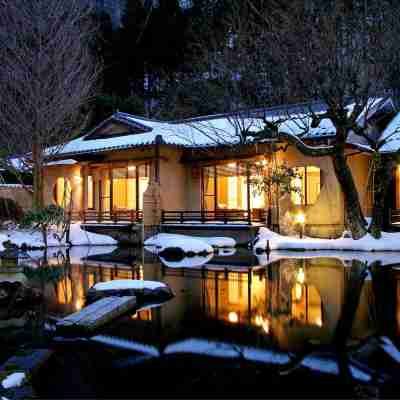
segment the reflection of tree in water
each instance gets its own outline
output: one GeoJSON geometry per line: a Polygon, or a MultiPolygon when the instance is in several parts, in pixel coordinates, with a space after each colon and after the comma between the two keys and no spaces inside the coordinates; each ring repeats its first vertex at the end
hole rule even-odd
{"type": "MultiPolygon", "coordinates": [[[[46,288],[51,288],[56,293],[58,283],[63,280],[70,270],[70,263],[69,250],[65,249],[65,254],[60,250],[50,258],[45,250],[42,257],[34,258],[29,258],[29,265],[24,266],[23,271],[28,281],[28,286],[40,291],[43,299],[46,288]]],[[[49,338],[49,334],[46,332],[45,325],[48,320],[47,305],[44,300],[28,312],[29,317],[27,321],[26,330],[30,332],[32,336],[32,341],[36,344],[44,344],[49,338]]]]}

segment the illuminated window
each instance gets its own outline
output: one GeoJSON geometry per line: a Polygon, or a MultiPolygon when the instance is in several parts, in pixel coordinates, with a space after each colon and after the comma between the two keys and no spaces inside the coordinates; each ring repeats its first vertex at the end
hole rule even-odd
{"type": "Polygon", "coordinates": [[[93,176],[89,175],[87,178],[87,208],[89,209],[93,209],[95,208],[94,203],[94,183],[93,176]]]}
{"type": "Polygon", "coordinates": [[[127,168],[116,168],[112,170],[112,177],[113,175],[112,183],[113,189],[112,187],[113,199],[113,209],[127,209],[127,168]]]}
{"type": "Polygon", "coordinates": [[[293,179],[292,177],[291,186],[294,189],[291,193],[291,198],[292,202],[296,205],[310,205],[315,204],[319,196],[321,187],[321,171],[318,167],[310,166],[305,167],[299,167],[293,169],[297,176],[293,179]]]}
{"type": "Polygon", "coordinates": [[[64,208],[69,207],[71,200],[71,186],[69,180],[63,177],[58,177],[56,181],[56,182],[54,190],[54,200],[57,205],[64,208]]]}

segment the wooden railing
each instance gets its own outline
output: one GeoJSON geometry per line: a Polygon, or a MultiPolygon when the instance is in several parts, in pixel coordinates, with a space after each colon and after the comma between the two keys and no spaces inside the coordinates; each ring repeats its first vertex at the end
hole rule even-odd
{"type": "Polygon", "coordinates": [[[135,210],[122,210],[106,211],[88,210],[83,211],[75,212],[70,213],[70,217],[71,221],[93,222],[111,222],[115,223],[128,222],[132,223],[139,222],[143,221],[143,212],[135,210]]]}
{"type": "Polygon", "coordinates": [[[391,224],[396,223],[400,223],[400,209],[390,209],[389,212],[389,223],[391,224]]]}
{"type": "Polygon", "coordinates": [[[244,223],[250,224],[254,222],[265,222],[265,214],[264,210],[252,210],[250,213],[246,210],[227,210],[205,211],[207,210],[199,211],[172,211],[162,210],[162,224],[168,224],[198,223],[212,223],[212,222],[225,224],[244,223]]]}

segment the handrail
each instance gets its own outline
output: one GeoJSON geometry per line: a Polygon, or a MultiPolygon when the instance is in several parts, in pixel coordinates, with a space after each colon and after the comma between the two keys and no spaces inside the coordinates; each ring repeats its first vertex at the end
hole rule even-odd
{"type": "Polygon", "coordinates": [[[143,212],[140,210],[112,210],[108,211],[90,210],[86,210],[82,211],[77,211],[69,213],[69,217],[71,221],[94,222],[112,222],[116,223],[123,222],[141,222],[143,219],[143,212]]]}
{"type": "Polygon", "coordinates": [[[162,210],[161,216],[161,220],[163,224],[173,223],[177,223],[181,224],[191,222],[199,222],[203,223],[210,222],[221,222],[224,224],[239,222],[245,222],[250,225],[253,222],[265,222],[265,210],[253,210],[249,212],[246,210],[217,210],[213,211],[207,210],[162,210]]]}

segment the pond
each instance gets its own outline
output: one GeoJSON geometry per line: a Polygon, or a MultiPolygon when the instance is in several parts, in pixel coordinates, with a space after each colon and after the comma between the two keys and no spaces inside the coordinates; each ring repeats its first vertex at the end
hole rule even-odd
{"type": "MultiPolygon", "coordinates": [[[[38,384],[44,397],[130,397],[135,394],[144,397],[216,396],[265,397],[267,388],[272,397],[338,397],[348,395],[346,384],[332,368],[338,368],[332,351],[340,340],[350,349],[357,349],[370,338],[384,336],[398,344],[400,325],[400,255],[393,254],[337,253],[300,253],[290,252],[256,256],[247,249],[222,250],[215,256],[206,258],[196,257],[178,261],[162,260],[143,249],[103,247],[76,247],[69,250],[49,250],[43,267],[43,254],[33,253],[23,263],[32,267],[31,274],[11,273],[15,280],[28,281],[44,291],[46,304],[0,323],[0,343],[3,349],[2,361],[20,345],[56,347],[60,358],[51,362],[47,372],[54,375],[54,385],[50,385],[43,376],[38,384]],[[84,308],[86,291],[96,283],[115,279],[139,279],[165,282],[172,288],[176,297],[163,304],[156,304],[118,318],[93,336],[68,341],[52,337],[51,321],[84,308]],[[315,357],[306,370],[299,369],[293,374],[281,374],[283,366],[312,351],[323,355],[315,357]],[[271,371],[277,374],[273,384],[263,381],[271,371]],[[326,375],[328,380],[316,382],[317,377],[326,375]],[[168,357],[168,363],[159,361],[161,355],[168,357]]],[[[9,274],[0,274],[0,282],[10,278],[9,274]]]]}

